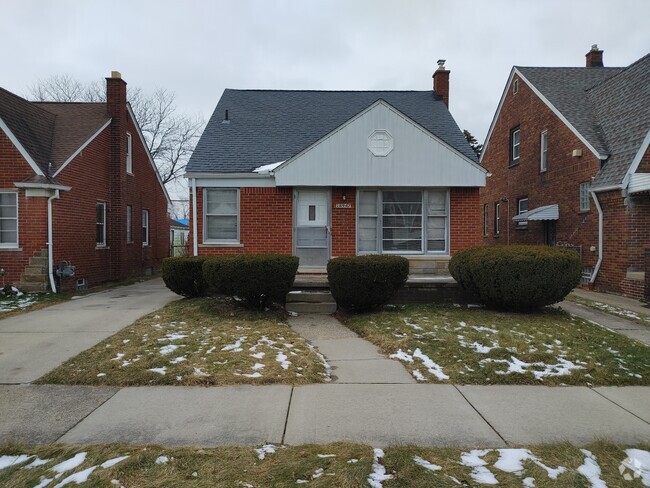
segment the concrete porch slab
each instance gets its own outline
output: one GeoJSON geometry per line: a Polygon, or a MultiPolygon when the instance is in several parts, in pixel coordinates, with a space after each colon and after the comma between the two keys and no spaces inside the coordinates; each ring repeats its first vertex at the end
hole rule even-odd
{"type": "Polygon", "coordinates": [[[191,387],[146,387],[124,388],[61,438],[60,442],[70,444],[121,442],[133,444],[158,444],[170,446],[189,446],[198,445],[208,447],[228,445],[252,445],[266,443],[281,443],[291,392],[291,386],[279,385],[275,386],[244,386],[203,388],[191,387]]]}
{"type": "Polygon", "coordinates": [[[117,392],[119,388],[51,385],[1,385],[0,390],[0,444],[8,441],[23,442],[33,444],[47,444],[55,442],[66,432],[117,392]]]}
{"type": "Polygon", "coordinates": [[[650,442],[650,425],[624,410],[586,387],[501,386],[458,386],[459,389],[476,409],[501,435],[511,445],[525,445],[556,442],[567,440],[579,445],[585,445],[600,438],[622,443],[650,442]]]}
{"type": "Polygon", "coordinates": [[[338,441],[356,441],[378,447],[397,444],[415,444],[425,446],[441,446],[466,445],[496,447],[504,447],[503,441],[451,385],[354,385],[334,384],[330,385],[311,385],[295,388],[287,424],[285,443],[295,445],[314,443],[328,443],[338,441]]]}

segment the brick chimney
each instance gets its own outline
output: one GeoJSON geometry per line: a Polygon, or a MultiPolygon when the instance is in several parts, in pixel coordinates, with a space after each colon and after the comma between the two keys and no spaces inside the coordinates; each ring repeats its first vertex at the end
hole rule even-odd
{"type": "Polygon", "coordinates": [[[127,277],[127,271],[125,267],[126,243],[125,226],[123,219],[126,212],[126,143],[127,121],[127,83],[121,78],[121,74],[117,71],[112,71],[110,77],[106,78],[106,108],[111,118],[109,151],[110,155],[110,166],[109,199],[107,203],[107,245],[110,249],[110,280],[119,280],[127,277]]]}
{"type": "Polygon", "coordinates": [[[437,61],[438,67],[432,76],[433,80],[433,90],[436,97],[444,102],[447,107],[449,107],[449,81],[450,71],[445,69],[444,62],[445,64],[445,60],[441,59],[437,61]]]}
{"type": "Polygon", "coordinates": [[[603,67],[603,51],[598,49],[597,44],[593,44],[590,50],[586,55],[586,68],[595,67],[603,67]]]}

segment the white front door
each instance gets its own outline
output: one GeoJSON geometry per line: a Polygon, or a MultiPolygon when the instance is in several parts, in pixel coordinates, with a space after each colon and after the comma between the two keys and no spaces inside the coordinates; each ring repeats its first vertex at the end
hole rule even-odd
{"type": "Polygon", "coordinates": [[[295,191],[294,222],[294,233],[295,255],[300,258],[300,266],[313,267],[325,267],[330,257],[329,206],[329,190],[300,190],[295,191]]]}

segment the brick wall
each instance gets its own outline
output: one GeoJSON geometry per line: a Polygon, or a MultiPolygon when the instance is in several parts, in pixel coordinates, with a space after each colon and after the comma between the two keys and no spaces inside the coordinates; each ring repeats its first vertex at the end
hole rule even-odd
{"type": "Polygon", "coordinates": [[[356,252],[356,188],[353,187],[345,188],[336,187],[332,189],[332,207],[331,211],[332,227],[332,257],[349,256],[354,256],[356,252]],[[351,204],[351,208],[336,208],[336,204],[351,204]],[[342,200],[345,193],[346,200],[342,200]]]}
{"type": "MultiPolygon", "coordinates": [[[[42,197],[34,197],[26,198],[24,190],[19,190],[13,185],[34,175],[33,171],[29,165],[3,131],[0,131],[0,189],[17,191],[19,215],[18,230],[19,250],[5,250],[0,248],[0,268],[5,270],[4,280],[6,284],[17,283],[21,274],[35,251],[39,251],[47,248],[47,199],[42,197]]],[[[0,278],[0,286],[2,283],[2,278],[0,278]]]]}
{"type": "Polygon", "coordinates": [[[479,246],[481,243],[481,213],[479,188],[450,188],[450,242],[451,254],[465,248],[479,246]]]}

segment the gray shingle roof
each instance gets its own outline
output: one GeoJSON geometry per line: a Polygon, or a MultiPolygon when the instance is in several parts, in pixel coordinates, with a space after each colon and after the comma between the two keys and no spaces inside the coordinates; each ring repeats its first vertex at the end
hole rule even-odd
{"type": "Polygon", "coordinates": [[[242,90],[226,89],[205,129],[187,166],[187,172],[194,173],[208,172],[219,173],[250,172],[257,167],[289,159],[377,101],[381,99],[397,109],[464,155],[476,162],[476,156],[443,102],[437,99],[432,91],[316,91],[242,90]],[[227,109],[230,123],[222,123],[227,109]]]}
{"type": "Polygon", "coordinates": [[[575,128],[599,153],[608,157],[607,161],[597,174],[593,182],[595,188],[621,184],[624,177],[650,128],[650,53],[629,66],[622,68],[556,68],[516,67],[564,116],[575,128]]]}

